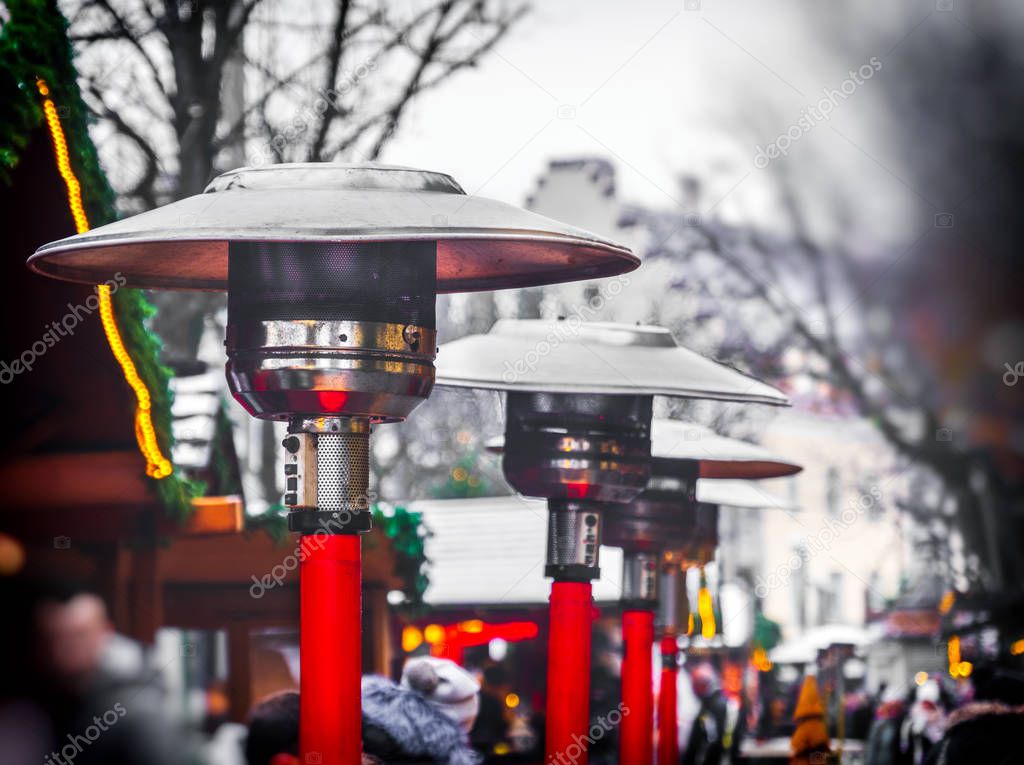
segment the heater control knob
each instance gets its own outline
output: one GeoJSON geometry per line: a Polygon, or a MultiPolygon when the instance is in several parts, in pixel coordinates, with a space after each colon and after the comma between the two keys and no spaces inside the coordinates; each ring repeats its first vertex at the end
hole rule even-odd
{"type": "Polygon", "coordinates": [[[284,467],[285,485],[284,504],[290,508],[312,508],[317,506],[316,487],[316,435],[307,433],[288,434],[282,442],[284,449],[284,467]]]}

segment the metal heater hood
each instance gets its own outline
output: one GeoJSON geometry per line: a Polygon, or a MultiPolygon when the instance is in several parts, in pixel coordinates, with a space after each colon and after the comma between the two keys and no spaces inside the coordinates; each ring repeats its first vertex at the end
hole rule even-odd
{"type": "Polygon", "coordinates": [[[640,262],[628,249],[590,233],[507,204],[466,194],[455,180],[443,173],[381,165],[346,165],[334,163],[294,163],[233,170],[214,179],[203,193],[41,247],[29,260],[30,267],[44,276],[97,285],[121,273],[129,286],[148,288],[224,290],[227,286],[229,242],[437,242],[437,291],[448,292],[512,288],[610,276],[634,270],[640,262]]]}

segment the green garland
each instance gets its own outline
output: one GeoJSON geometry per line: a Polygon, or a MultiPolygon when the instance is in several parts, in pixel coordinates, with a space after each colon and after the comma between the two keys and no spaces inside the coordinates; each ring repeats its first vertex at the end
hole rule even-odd
{"type": "MultiPolygon", "coordinates": [[[[373,523],[390,539],[396,555],[395,573],[401,579],[408,606],[416,606],[422,602],[422,597],[429,583],[429,578],[425,570],[429,561],[425,554],[425,540],[429,535],[424,526],[421,514],[396,505],[378,503],[373,506],[373,523]]],[[[289,538],[285,508],[281,505],[273,505],[261,514],[246,516],[246,529],[251,531],[262,530],[280,544],[286,543],[289,538]]]]}
{"type": "Polygon", "coordinates": [[[284,545],[289,541],[290,535],[287,519],[287,512],[283,505],[273,504],[260,514],[245,514],[244,521],[246,531],[263,531],[279,545],[284,545]]]}
{"type": "MultiPolygon", "coordinates": [[[[48,84],[67,138],[70,161],[81,186],[86,213],[92,226],[102,225],[116,219],[115,196],[100,165],[95,147],[88,135],[88,114],[81,96],[65,19],[53,0],[6,0],[9,19],[0,30],[0,102],[5,105],[6,115],[0,122],[0,182],[11,184],[13,170],[33,131],[45,122],[36,82],[41,77],[48,84]]],[[[170,455],[172,443],[171,416],[170,370],[160,363],[161,340],[146,328],[146,322],[155,310],[142,292],[134,289],[118,289],[113,296],[113,305],[124,344],[151,396],[152,406],[151,414],[158,444],[163,454],[170,455]]],[[[183,520],[192,512],[191,499],[202,493],[202,486],[175,473],[153,484],[157,497],[170,517],[183,520]]],[[[125,416],[126,427],[133,427],[130,415],[125,416]]]]}
{"type": "Polygon", "coordinates": [[[769,651],[777,646],[781,641],[782,633],[781,626],[776,622],[768,618],[758,609],[755,614],[755,620],[752,643],[756,647],[769,651]]]}
{"type": "Polygon", "coordinates": [[[376,504],[373,510],[373,522],[391,539],[396,555],[396,573],[404,582],[403,590],[410,605],[417,605],[422,602],[422,597],[429,583],[429,578],[425,570],[429,561],[425,554],[425,541],[429,534],[424,525],[421,514],[396,505],[376,504]]]}

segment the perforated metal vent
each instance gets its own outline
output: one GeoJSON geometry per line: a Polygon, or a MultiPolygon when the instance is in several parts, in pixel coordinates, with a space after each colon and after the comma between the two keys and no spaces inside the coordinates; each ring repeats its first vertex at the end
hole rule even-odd
{"type": "Polygon", "coordinates": [[[355,511],[366,510],[368,506],[369,433],[342,433],[338,434],[317,434],[317,508],[326,511],[346,510],[355,511]]]}
{"type": "Polygon", "coordinates": [[[434,242],[305,243],[283,242],[236,242],[229,247],[229,321],[233,324],[250,321],[297,320],[389,322],[435,328],[436,246],[434,242]]]}

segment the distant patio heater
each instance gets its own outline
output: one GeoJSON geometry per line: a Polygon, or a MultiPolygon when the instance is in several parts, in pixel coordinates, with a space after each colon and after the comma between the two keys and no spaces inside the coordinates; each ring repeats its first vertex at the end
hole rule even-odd
{"type": "Polygon", "coordinates": [[[625,762],[627,753],[640,753],[638,761],[651,762],[654,755],[654,699],[651,674],[656,615],[660,601],[659,582],[665,579],[666,598],[662,612],[662,638],[660,642],[662,669],[659,708],[658,765],[678,762],[675,699],[677,663],[676,638],[688,615],[684,572],[689,565],[702,565],[712,560],[718,541],[718,505],[701,501],[700,495],[726,478],[731,485],[738,479],[770,478],[795,474],[803,468],[753,444],[721,436],[705,427],[676,420],[658,419],[653,421],[651,476],[641,495],[607,515],[604,530],[604,544],[623,549],[622,637],[623,641],[622,700],[632,713],[623,719],[620,734],[620,759],[625,762]]]}
{"type": "Polygon", "coordinates": [[[28,261],[34,271],[60,279],[97,285],[119,273],[131,287],[228,291],[227,380],[234,397],[255,417],[288,422],[284,463],[289,529],[304,535],[301,571],[301,685],[300,746],[303,763],[355,765],[360,762],[361,586],[360,535],[371,528],[368,503],[369,437],[373,424],[403,420],[432,391],[436,346],[435,301],[436,293],[511,288],[615,275],[634,269],[639,261],[625,248],[588,233],[508,205],[466,194],[449,175],[407,168],[313,163],[238,169],[219,176],[201,194],[41,247],[28,261]]]}
{"type": "Polygon", "coordinates": [[[756,480],[718,479],[699,478],[696,487],[696,505],[692,508],[696,523],[690,533],[671,542],[675,548],[663,553],[658,618],[662,628],[660,647],[662,669],[659,678],[658,710],[657,765],[679,765],[677,708],[678,652],[678,636],[687,631],[690,612],[686,583],[687,570],[691,567],[704,566],[713,560],[718,542],[718,521],[721,505],[736,508],[794,510],[799,509],[762,488],[756,480]]]}
{"type": "MultiPolygon", "coordinates": [[[[591,582],[600,576],[598,554],[602,538],[602,519],[639,495],[651,476],[651,420],[654,394],[778,405],[786,404],[786,397],[774,388],[679,346],[668,331],[660,327],[544,320],[501,320],[487,334],[467,336],[445,345],[438,361],[438,385],[506,390],[506,420],[502,466],[506,479],[519,494],[548,499],[549,516],[545,574],[552,578],[547,687],[546,762],[565,752],[580,752],[571,758],[579,765],[586,763],[586,738],[589,727],[589,682],[592,609],[591,582]]],[[[629,752],[629,762],[641,762],[638,752],[629,752]]]]}

